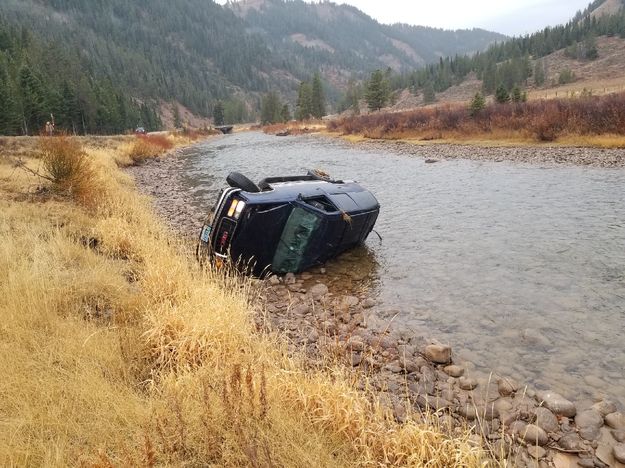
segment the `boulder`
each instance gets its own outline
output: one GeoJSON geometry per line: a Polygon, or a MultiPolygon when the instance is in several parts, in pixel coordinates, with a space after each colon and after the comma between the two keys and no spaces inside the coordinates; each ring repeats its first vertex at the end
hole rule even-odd
{"type": "Polygon", "coordinates": [[[451,360],[451,353],[452,351],[450,346],[437,344],[431,344],[425,347],[424,354],[427,359],[435,363],[440,364],[448,364],[451,360]]]}
{"type": "Polygon", "coordinates": [[[562,396],[554,392],[547,391],[538,393],[536,397],[538,402],[542,402],[543,405],[557,415],[569,417],[574,417],[576,413],[576,408],[573,403],[562,396]]]}

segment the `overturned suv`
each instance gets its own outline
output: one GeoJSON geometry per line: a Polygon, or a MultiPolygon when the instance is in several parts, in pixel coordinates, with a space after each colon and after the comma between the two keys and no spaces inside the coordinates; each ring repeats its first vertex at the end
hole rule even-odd
{"type": "Polygon", "coordinates": [[[197,252],[200,259],[212,258],[219,263],[230,261],[258,277],[269,271],[275,273],[299,272],[315,265],[321,264],[347,250],[364,242],[372,230],[379,214],[380,205],[374,196],[356,182],[333,180],[321,172],[309,171],[307,175],[265,178],[257,185],[241,174],[233,172],[226,179],[230,187],[222,190],[216,204],[201,231],[197,252]]]}

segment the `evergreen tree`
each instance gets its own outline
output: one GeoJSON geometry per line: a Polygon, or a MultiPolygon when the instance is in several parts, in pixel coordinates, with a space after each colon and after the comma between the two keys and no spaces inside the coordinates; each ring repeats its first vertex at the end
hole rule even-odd
{"type": "Polygon", "coordinates": [[[534,82],[536,86],[541,86],[545,83],[546,77],[546,72],[545,68],[544,63],[542,60],[538,60],[535,64],[533,76],[534,76],[534,82]]]}
{"type": "Polygon", "coordinates": [[[326,114],[325,103],[325,98],[321,81],[321,78],[318,72],[313,77],[311,93],[311,115],[318,119],[322,118],[326,114]]]}
{"type": "Polygon", "coordinates": [[[515,103],[523,102],[522,101],[522,96],[521,89],[517,86],[515,86],[512,91],[511,96],[512,101],[515,103]]]}
{"type": "Polygon", "coordinates": [[[367,102],[369,109],[373,111],[379,110],[387,104],[389,97],[389,85],[384,73],[380,70],[375,70],[372,74],[367,84],[365,95],[365,99],[367,102]]]}
{"type": "Polygon", "coordinates": [[[271,92],[263,96],[261,104],[261,123],[264,125],[276,123],[282,121],[282,105],[278,96],[275,92],[271,92]]]}
{"type": "Polygon", "coordinates": [[[486,103],[484,96],[479,92],[477,92],[471,102],[469,107],[470,115],[474,116],[478,115],[481,111],[485,109],[486,103]]]}
{"type": "Polygon", "coordinates": [[[291,115],[290,110],[288,104],[285,103],[282,108],[281,113],[281,120],[286,123],[287,121],[288,123],[291,119],[291,115]]]}
{"type": "Polygon", "coordinates": [[[436,101],[436,97],[434,87],[431,82],[429,82],[424,86],[423,91],[423,100],[424,104],[430,104],[435,102],[436,101]]]}
{"type": "Polygon", "coordinates": [[[306,82],[302,82],[299,87],[298,96],[296,107],[296,119],[301,121],[309,119],[312,115],[313,111],[313,90],[311,84],[306,82]]]}
{"type": "Polygon", "coordinates": [[[503,84],[502,84],[498,86],[498,87],[495,94],[495,98],[498,103],[503,104],[508,103],[510,100],[510,95],[506,88],[505,88],[503,84]]]}
{"type": "Polygon", "coordinates": [[[24,65],[19,73],[19,79],[22,108],[23,131],[26,135],[38,132],[43,129],[47,120],[49,120],[49,116],[46,111],[45,93],[42,82],[36,74],[32,71],[28,65],[24,65]]]}
{"type": "Polygon", "coordinates": [[[213,118],[214,124],[215,126],[219,126],[224,125],[225,118],[224,113],[224,106],[222,102],[223,101],[217,101],[217,102],[214,107],[213,112],[213,118]]]}

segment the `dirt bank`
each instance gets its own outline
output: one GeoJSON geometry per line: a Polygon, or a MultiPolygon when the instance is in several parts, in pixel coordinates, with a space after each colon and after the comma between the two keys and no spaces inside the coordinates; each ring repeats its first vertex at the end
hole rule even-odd
{"type": "MultiPolygon", "coordinates": [[[[512,375],[495,375],[488,379],[473,377],[471,363],[455,363],[452,347],[426,337],[412,336],[392,326],[392,317],[380,317],[372,314],[375,303],[358,284],[346,289],[322,267],[302,274],[270,278],[260,285],[260,299],[257,305],[257,326],[282,332],[293,349],[306,351],[312,366],[323,365],[328,359],[337,360],[353,370],[353,377],[356,387],[375,391],[400,422],[410,413],[424,414],[429,410],[433,411],[438,424],[453,434],[463,430],[468,425],[473,428],[476,443],[482,443],[492,449],[496,456],[504,456],[513,461],[513,466],[535,466],[539,459],[543,466],[576,466],[617,466],[625,434],[625,418],[611,401],[569,401],[559,395],[526,386],[512,375]]],[[[210,207],[195,208],[188,202],[192,194],[181,183],[179,170],[183,163],[184,153],[151,161],[144,165],[130,169],[141,191],[152,196],[158,212],[177,231],[191,239],[197,236],[202,221],[210,207]]],[[[435,145],[426,148],[394,143],[391,148],[429,158],[460,157],[460,147],[435,145]]],[[[494,160],[501,149],[483,148],[471,154],[483,155],[485,160],[494,160]]]]}

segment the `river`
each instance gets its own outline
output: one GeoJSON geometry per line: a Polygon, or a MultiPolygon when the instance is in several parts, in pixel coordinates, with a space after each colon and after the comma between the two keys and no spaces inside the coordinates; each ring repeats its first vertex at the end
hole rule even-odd
{"type": "Polygon", "coordinates": [[[321,168],[336,178],[357,180],[374,193],[383,207],[375,230],[382,236],[370,235],[366,246],[328,264],[328,278],[346,289],[365,287],[377,302],[375,315],[420,336],[432,337],[452,345],[459,360],[474,363],[480,373],[492,371],[515,376],[540,388],[550,388],[572,398],[610,396],[625,404],[625,169],[613,169],[527,165],[504,162],[479,162],[459,159],[426,164],[424,159],[351,145],[337,140],[309,136],[280,138],[259,133],[239,133],[203,143],[185,151],[182,165],[183,183],[191,193],[191,204],[208,211],[230,171],[240,171],[255,181],[267,176],[302,174],[306,168],[321,168]]]}

